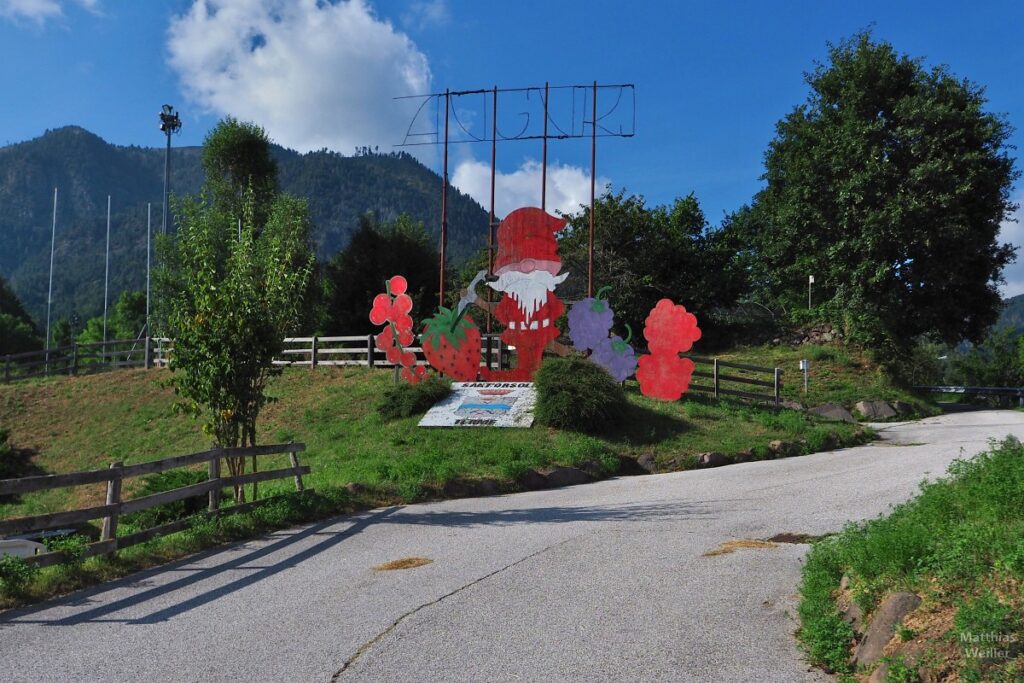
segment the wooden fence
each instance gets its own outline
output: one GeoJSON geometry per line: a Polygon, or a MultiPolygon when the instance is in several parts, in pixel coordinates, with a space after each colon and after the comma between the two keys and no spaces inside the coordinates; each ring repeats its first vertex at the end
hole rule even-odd
{"type": "Polygon", "coordinates": [[[731,362],[718,359],[683,354],[695,363],[694,378],[711,379],[710,385],[691,382],[688,390],[713,394],[717,399],[720,395],[735,396],[752,400],[767,401],[779,406],[781,401],[782,379],[782,370],[778,368],[770,368],[731,362]],[[771,389],[771,393],[758,392],[756,388],[771,389]]]}
{"type": "MultiPolygon", "coordinates": [[[[167,338],[147,338],[137,340],[117,340],[92,344],[74,344],[67,347],[7,356],[3,359],[3,382],[7,382],[50,374],[76,374],[114,368],[166,366],[173,351],[173,341],[167,338]]],[[[287,337],[282,357],[274,361],[274,365],[315,367],[322,366],[348,366],[395,367],[387,359],[384,351],[376,347],[374,335],[287,337]]],[[[690,390],[709,393],[716,397],[726,395],[781,404],[782,370],[683,354],[695,362],[694,378],[711,380],[711,385],[691,383],[690,390]],[[771,389],[770,394],[758,389],[771,389]]],[[[481,366],[497,369],[510,368],[513,351],[503,343],[498,334],[482,335],[482,353],[481,366]]],[[[426,361],[421,347],[406,347],[417,356],[417,364],[424,365],[426,361]]]]}
{"type": "MultiPolygon", "coordinates": [[[[298,337],[284,339],[286,348],[283,352],[284,358],[274,361],[274,365],[316,366],[348,366],[395,367],[386,358],[385,351],[375,345],[375,335],[360,336],[298,337]]],[[[481,366],[498,369],[508,367],[509,363],[510,351],[497,334],[482,335],[481,366]]],[[[407,351],[415,353],[418,366],[427,364],[421,347],[404,347],[407,351]]]]}
{"type": "MultiPolygon", "coordinates": [[[[304,443],[293,443],[242,448],[222,448],[131,465],[115,462],[108,469],[0,480],[0,496],[21,494],[57,488],[106,482],[106,504],[80,509],[4,520],[0,521],[0,537],[54,529],[103,518],[100,540],[85,546],[84,557],[106,554],[187,528],[192,522],[191,518],[174,521],[126,535],[117,536],[118,519],[122,515],[197,496],[208,496],[207,516],[232,514],[250,509],[276,499],[272,497],[255,500],[257,482],[293,477],[297,492],[306,491],[301,477],[311,472],[309,466],[300,466],[296,454],[305,450],[304,443]],[[122,483],[125,479],[169,470],[203,462],[207,463],[207,481],[151,495],[125,500],[121,496],[122,483]],[[252,484],[254,501],[221,509],[220,495],[223,488],[252,484]],[[237,476],[221,476],[221,460],[228,457],[253,457],[254,471],[237,476]],[[255,457],[289,454],[291,467],[255,472],[255,457]]],[[[25,559],[42,567],[53,565],[67,559],[63,552],[49,552],[25,559]]]]}

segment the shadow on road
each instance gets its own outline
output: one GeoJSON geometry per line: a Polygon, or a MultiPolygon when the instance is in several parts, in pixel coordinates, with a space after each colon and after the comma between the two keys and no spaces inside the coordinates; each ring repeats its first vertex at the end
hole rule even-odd
{"type": "Polygon", "coordinates": [[[336,532],[325,530],[339,523],[338,519],[328,520],[296,531],[258,548],[239,554],[230,553],[239,546],[221,547],[190,558],[144,571],[132,576],[80,591],[67,598],[27,608],[0,613],[0,625],[14,623],[40,623],[50,625],[73,625],[91,622],[114,622],[132,624],[149,624],[164,621],[242,589],[296,565],[331,548],[395,513],[400,508],[392,507],[355,518],[351,526],[336,532]],[[170,594],[229,571],[246,568],[253,562],[313,536],[327,536],[324,540],[245,576],[195,595],[179,603],[165,607],[140,618],[119,618],[110,616],[117,612],[170,594]],[[71,605],[89,604],[105,592],[147,584],[147,579],[172,571],[190,571],[187,576],[137,592],[123,598],[101,604],[69,616],[50,619],[22,618],[56,607],[71,605]],[[186,566],[202,559],[213,558],[223,554],[225,561],[210,567],[190,568],[186,566]]]}
{"type": "Polygon", "coordinates": [[[671,502],[635,505],[593,506],[576,507],[562,506],[485,511],[440,511],[410,512],[407,508],[388,519],[387,524],[435,525],[467,527],[489,525],[499,526],[532,523],[567,523],[584,522],[674,520],[697,517],[708,518],[711,513],[710,503],[717,503],[725,501],[708,501],[695,503],[671,502]]]}

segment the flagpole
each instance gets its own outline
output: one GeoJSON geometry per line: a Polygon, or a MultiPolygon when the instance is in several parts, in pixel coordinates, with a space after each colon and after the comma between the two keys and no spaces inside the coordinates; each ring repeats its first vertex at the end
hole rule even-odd
{"type": "MultiPolygon", "coordinates": [[[[103,342],[107,342],[107,325],[108,303],[109,268],[110,246],[110,226],[111,204],[111,196],[108,194],[107,211],[106,253],[105,270],[104,303],[103,332],[103,342]]],[[[104,353],[107,351],[104,347],[104,353]]]]}
{"type": "Polygon", "coordinates": [[[47,308],[46,338],[44,344],[44,349],[47,350],[46,358],[48,371],[50,340],[51,312],[52,296],[53,271],[54,265],[55,238],[57,203],[57,196],[58,190],[55,186],[54,191],[51,242],[50,269],[47,308]]]}

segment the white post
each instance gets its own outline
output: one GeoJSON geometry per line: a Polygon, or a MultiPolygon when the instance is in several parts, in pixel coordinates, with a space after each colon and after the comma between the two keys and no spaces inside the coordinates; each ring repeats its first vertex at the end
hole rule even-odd
{"type": "MultiPolygon", "coordinates": [[[[110,246],[110,225],[111,203],[111,196],[108,194],[107,213],[106,252],[105,269],[104,304],[103,333],[103,341],[107,342],[107,324],[108,302],[109,268],[110,246]]],[[[106,353],[106,347],[104,347],[102,352],[106,353]]]]}
{"type": "Polygon", "coordinates": [[[150,279],[151,257],[151,203],[147,203],[147,251],[146,290],[146,337],[152,337],[152,331],[150,327],[150,279]]]}
{"type": "Polygon", "coordinates": [[[808,309],[810,310],[812,307],[812,299],[811,297],[812,285],[814,282],[814,275],[809,275],[808,284],[808,309]]]}
{"type": "Polygon", "coordinates": [[[51,250],[48,297],[46,335],[46,339],[44,343],[44,349],[49,349],[50,345],[50,335],[52,292],[53,273],[55,242],[55,234],[58,190],[55,186],[54,191],[51,242],[51,250]]]}

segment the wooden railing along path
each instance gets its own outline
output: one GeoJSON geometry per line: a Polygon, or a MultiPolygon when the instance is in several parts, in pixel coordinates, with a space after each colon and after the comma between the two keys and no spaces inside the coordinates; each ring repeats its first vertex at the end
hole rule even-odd
{"type": "Polygon", "coordinates": [[[777,407],[781,404],[782,376],[783,371],[779,368],[769,368],[692,355],[683,354],[695,363],[693,378],[711,379],[710,385],[691,382],[688,390],[713,394],[717,398],[722,395],[739,397],[754,400],[771,402],[777,407]],[[770,389],[772,393],[758,392],[750,387],[770,389]]]}
{"type": "MultiPolygon", "coordinates": [[[[108,469],[0,480],[0,496],[21,494],[57,488],[106,482],[107,486],[105,505],[0,521],[0,538],[15,535],[60,528],[103,518],[100,540],[85,546],[84,557],[111,553],[189,527],[193,518],[182,519],[122,536],[116,536],[119,516],[177,501],[204,495],[208,497],[207,516],[231,514],[252,509],[275,499],[270,497],[224,508],[220,507],[220,493],[226,487],[254,484],[264,481],[293,477],[297,492],[306,492],[301,476],[311,473],[309,466],[300,466],[296,455],[306,449],[303,443],[284,444],[237,448],[217,448],[207,451],[130,465],[119,462],[112,463],[108,469]],[[125,501],[121,497],[122,482],[126,479],[165,471],[204,462],[208,464],[207,481],[125,501]],[[236,476],[221,476],[221,460],[230,457],[259,457],[288,453],[291,467],[253,472],[236,476]]],[[[49,552],[25,559],[42,567],[53,565],[67,559],[63,552],[49,552]]]]}

